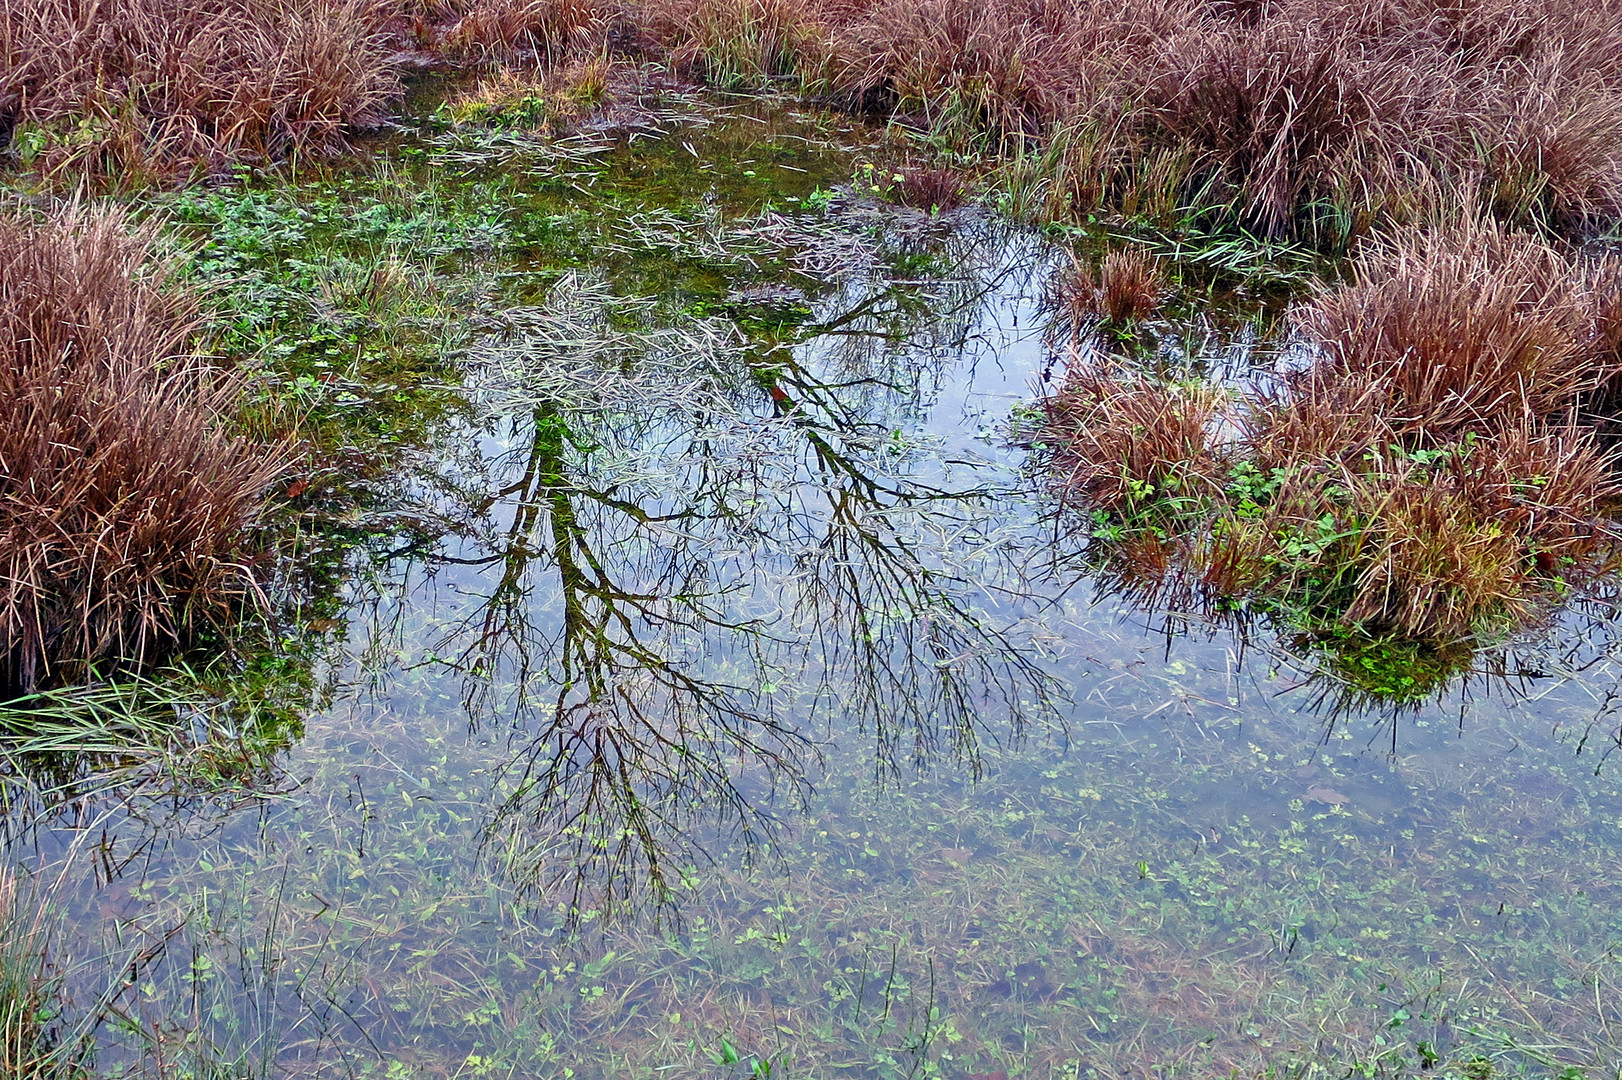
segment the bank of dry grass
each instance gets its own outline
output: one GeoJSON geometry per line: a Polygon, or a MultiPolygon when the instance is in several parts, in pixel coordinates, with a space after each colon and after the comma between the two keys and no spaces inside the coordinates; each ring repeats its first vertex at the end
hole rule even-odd
{"type": "Polygon", "coordinates": [[[608,33],[618,25],[612,9],[598,0],[426,0],[412,12],[418,40],[448,59],[463,63],[520,65],[551,64],[583,56],[600,55],[606,50],[608,33]]]}
{"type": "Polygon", "coordinates": [[[1493,0],[1451,6],[1412,0],[1279,0],[1266,4],[1192,0],[1079,0],[1065,5],[1022,0],[643,0],[605,9],[641,28],[649,45],[680,70],[728,86],[789,81],[857,107],[912,114],[939,132],[964,140],[1030,149],[1035,159],[1028,178],[1048,216],[1199,202],[1264,232],[1354,233],[1376,219],[1407,216],[1470,185],[1497,216],[1572,225],[1616,217],[1622,201],[1622,4],[1493,0]]]}
{"type": "Polygon", "coordinates": [[[240,381],[194,353],[196,310],[172,279],[172,266],[154,255],[152,227],[133,229],[117,210],[70,205],[48,217],[11,210],[0,212],[0,689],[17,693],[80,675],[95,662],[138,663],[187,642],[204,628],[226,620],[257,595],[246,553],[267,490],[285,470],[289,452],[230,433],[226,419],[236,414],[243,389],[240,381]]]}
{"type": "Polygon", "coordinates": [[[1155,214],[1193,205],[1248,228],[1342,241],[1386,220],[1406,220],[1467,189],[1496,217],[1570,229],[1615,219],[1622,210],[1622,1],[1475,0],[1467,5],[1411,0],[1073,0],[410,0],[20,0],[0,13],[0,127],[14,127],[13,150],[56,170],[87,162],[112,171],[272,156],[331,143],[382,118],[411,55],[466,65],[533,67],[596,60],[658,61],[684,75],[731,89],[787,87],[854,108],[909,116],[960,145],[997,148],[1021,159],[1007,174],[1033,212],[1054,218],[1106,210],[1155,214]]]}
{"type": "Polygon", "coordinates": [[[301,150],[331,146],[356,130],[379,123],[400,85],[388,32],[390,10],[377,0],[15,0],[0,7],[0,128],[10,132],[12,152],[29,164],[63,176],[88,170],[113,175],[162,176],[184,168],[278,158],[301,150]]]}

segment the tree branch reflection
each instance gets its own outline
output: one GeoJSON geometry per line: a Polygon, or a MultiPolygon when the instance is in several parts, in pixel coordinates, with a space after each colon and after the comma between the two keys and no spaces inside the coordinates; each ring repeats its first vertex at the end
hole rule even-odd
{"type": "Polygon", "coordinates": [[[683,867],[740,837],[745,852],[771,830],[780,795],[801,793],[816,762],[815,725],[868,734],[881,773],[947,749],[974,769],[983,737],[1018,736],[1033,710],[1049,709],[1055,688],[1027,651],[1001,631],[927,533],[974,530],[990,510],[988,489],[945,485],[927,474],[931,454],[910,443],[896,410],[912,406],[922,365],[953,362],[949,348],[919,354],[881,344],[910,338],[892,325],[897,313],[860,296],[861,315],[829,318],[847,330],[874,325],[865,343],[814,359],[787,345],[751,344],[717,323],[661,320],[646,302],[622,300],[577,279],[561,283],[550,305],[513,316],[507,340],[494,347],[487,395],[503,445],[486,453],[484,467],[441,482],[461,511],[457,545],[426,555],[423,568],[470,597],[436,636],[429,655],[460,678],[464,705],[477,725],[517,716],[524,738],[491,834],[519,879],[579,911],[589,904],[668,903],[683,867]]]}

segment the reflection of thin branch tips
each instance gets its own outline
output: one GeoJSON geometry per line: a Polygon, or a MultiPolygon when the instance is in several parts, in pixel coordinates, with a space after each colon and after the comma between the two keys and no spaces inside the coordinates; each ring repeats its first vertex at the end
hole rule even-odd
{"type": "Polygon", "coordinates": [[[776,827],[771,808],[779,797],[802,798],[818,755],[805,722],[837,714],[871,735],[881,775],[948,750],[978,773],[980,742],[1005,715],[1016,739],[1033,711],[1047,713],[1058,691],[1028,653],[969,601],[979,595],[912,534],[917,521],[969,522],[991,493],[933,486],[910,475],[911,451],[873,406],[912,396],[922,375],[910,354],[858,346],[912,339],[881,321],[936,316],[926,303],[913,315],[858,294],[820,322],[867,335],[839,339],[840,356],[812,363],[794,350],[753,351],[734,328],[699,319],[669,321],[646,302],[615,297],[598,282],[566,278],[540,308],[510,315],[510,334],[491,344],[484,396],[508,449],[455,480],[436,481],[461,507],[441,514],[458,544],[423,555],[427,573],[454,566],[486,568],[479,598],[441,629],[430,655],[459,674],[470,719],[517,715],[527,727],[485,844],[520,883],[559,897],[569,918],[639,902],[668,905],[682,885],[670,870],[724,850],[717,833],[739,843],[745,859],[776,827]]]}

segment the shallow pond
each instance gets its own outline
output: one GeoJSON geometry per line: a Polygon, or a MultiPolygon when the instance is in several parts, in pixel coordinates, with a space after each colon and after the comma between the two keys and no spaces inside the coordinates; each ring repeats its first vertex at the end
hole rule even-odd
{"type": "MultiPolygon", "coordinates": [[[[465,277],[459,379],[433,391],[457,402],[411,430],[374,487],[341,576],[341,608],[321,619],[320,691],[274,771],[222,796],[121,787],[67,815],[14,824],[7,858],[58,886],[67,923],[55,956],[71,987],[69,1014],[107,1004],[100,1064],[172,1076],[583,1077],[679,1076],[1056,1077],[1281,1073],[1622,1075],[1622,895],[1612,607],[1589,598],[1545,633],[1475,656],[1469,671],[1402,706],[1378,660],[1135,606],[1089,553],[1083,526],[1059,511],[1019,421],[1053,372],[1040,298],[1062,251],[975,211],[932,216],[832,191],[885,157],[878,134],[833,117],[708,105],[552,145],[505,131],[413,135],[379,150],[382,166],[324,180],[357,207],[386,206],[427,174],[497,240],[418,252],[428,275],[465,277]]],[[[1205,312],[1191,291],[1165,357],[1236,370],[1275,362],[1261,306],[1205,312]]]]}

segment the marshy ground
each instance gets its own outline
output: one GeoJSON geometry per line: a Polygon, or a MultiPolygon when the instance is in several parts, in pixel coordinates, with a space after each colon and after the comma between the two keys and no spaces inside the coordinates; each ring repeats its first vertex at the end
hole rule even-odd
{"type": "Polygon", "coordinates": [[[0,221],[0,677],[0,1072],[45,1078],[490,1077],[1611,1077],[1622,1075],[1616,589],[1622,10],[1605,5],[1284,2],[1076,4],[750,0],[223,4],[22,0],[0,13],[0,105],[9,191],[0,221]]]}

